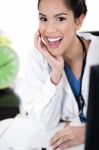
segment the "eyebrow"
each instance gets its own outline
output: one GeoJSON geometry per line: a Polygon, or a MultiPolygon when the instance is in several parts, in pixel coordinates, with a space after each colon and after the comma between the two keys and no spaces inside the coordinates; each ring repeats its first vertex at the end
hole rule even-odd
{"type": "MultiPolygon", "coordinates": [[[[60,13],[53,16],[56,17],[63,15],[67,16],[69,14],[65,13],[60,13]]],[[[42,13],[39,13],[39,15],[46,17],[46,15],[42,13]]]]}

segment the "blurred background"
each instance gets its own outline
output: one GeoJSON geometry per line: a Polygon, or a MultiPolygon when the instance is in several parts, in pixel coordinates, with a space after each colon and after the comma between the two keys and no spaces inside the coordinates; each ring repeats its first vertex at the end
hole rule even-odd
{"type": "MultiPolygon", "coordinates": [[[[8,37],[9,37],[12,42],[12,45],[13,47],[16,51],[19,56],[20,62],[20,68],[18,76],[21,77],[25,76],[24,75],[24,71],[29,51],[33,48],[33,40],[34,34],[38,27],[38,15],[37,4],[37,0],[0,0],[0,31],[1,31],[8,37]]],[[[83,25],[81,29],[81,31],[99,31],[99,24],[98,17],[99,11],[98,0],[93,0],[95,1],[90,0],[86,0],[88,8],[88,12],[83,25]]]]}

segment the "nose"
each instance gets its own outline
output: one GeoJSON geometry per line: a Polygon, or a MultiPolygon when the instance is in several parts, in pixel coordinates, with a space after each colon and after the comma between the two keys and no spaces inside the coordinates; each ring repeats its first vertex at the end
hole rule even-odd
{"type": "Polygon", "coordinates": [[[50,35],[56,33],[57,32],[57,28],[54,23],[50,22],[48,24],[47,22],[46,29],[46,34],[49,34],[47,35],[51,34],[50,35]]]}

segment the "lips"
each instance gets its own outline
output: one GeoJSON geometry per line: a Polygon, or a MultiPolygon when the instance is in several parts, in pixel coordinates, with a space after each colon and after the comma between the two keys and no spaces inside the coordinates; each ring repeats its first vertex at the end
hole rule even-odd
{"type": "Polygon", "coordinates": [[[58,48],[61,42],[62,38],[61,37],[57,37],[55,38],[47,38],[47,46],[52,49],[54,49],[58,48]]]}

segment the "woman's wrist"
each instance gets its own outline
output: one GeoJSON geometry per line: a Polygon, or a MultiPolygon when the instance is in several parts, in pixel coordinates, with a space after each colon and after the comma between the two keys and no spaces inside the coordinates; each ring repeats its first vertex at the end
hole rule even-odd
{"type": "Polygon", "coordinates": [[[56,85],[58,85],[62,77],[62,73],[60,72],[61,73],[53,72],[52,71],[50,78],[51,82],[56,85]]]}

